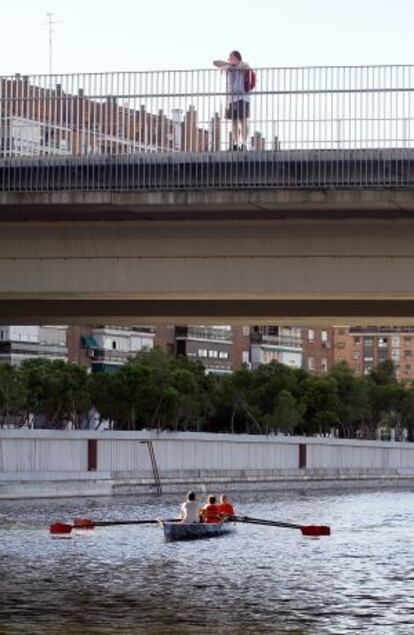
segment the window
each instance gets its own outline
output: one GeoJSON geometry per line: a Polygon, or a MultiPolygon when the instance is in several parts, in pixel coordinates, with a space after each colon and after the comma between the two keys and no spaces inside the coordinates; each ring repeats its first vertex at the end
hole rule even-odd
{"type": "Polygon", "coordinates": [[[366,348],[370,348],[373,347],[373,338],[364,338],[364,345],[366,348]]]}
{"type": "Polygon", "coordinates": [[[335,346],[336,348],[340,349],[344,349],[345,347],[345,342],[337,342],[335,346]]]}
{"type": "Polygon", "coordinates": [[[218,351],[216,350],[209,350],[208,353],[209,358],[218,358],[218,351]]]}
{"type": "Polygon", "coordinates": [[[358,363],[357,365],[353,365],[353,367],[352,367],[354,371],[354,372],[359,373],[361,372],[361,367],[358,363]]]}
{"type": "Polygon", "coordinates": [[[251,362],[250,361],[250,355],[249,351],[242,351],[242,362],[243,364],[251,362]]]}
{"type": "Polygon", "coordinates": [[[345,329],[343,328],[338,328],[338,332],[337,330],[338,335],[342,336],[345,335],[345,329]]]}
{"type": "Polygon", "coordinates": [[[222,359],[229,359],[229,353],[224,351],[220,351],[219,354],[219,358],[222,359]]]}
{"type": "Polygon", "coordinates": [[[250,327],[248,326],[243,326],[242,329],[242,333],[244,337],[248,337],[250,334],[250,327]]]}
{"type": "Polygon", "coordinates": [[[321,341],[326,343],[328,340],[328,332],[324,330],[322,330],[321,333],[321,341]]]}
{"type": "Polygon", "coordinates": [[[328,372],[328,359],[326,358],[322,358],[321,361],[321,368],[322,372],[328,372]]]}
{"type": "Polygon", "coordinates": [[[404,350],[404,356],[405,358],[412,357],[412,351],[410,350],[404,350]]]}
{"type": "Polygon", "coordinates": [[[356,346],[360,345],[361,339],[359,336],[358,337],[354,337],[353,340],[354,345],[356,346]]]}
{"type": "Polygon", "coordinates": [[[356,351],[355,350],[352,354],[352,358],[353,360],[357,360],[360,359],[360,352],[356,351]]]}
{"type": "Polygon", "coordinates": [[[411,364],[405,364],[404,367],[405,372],[407,373],[411,372],[412,368],[411,364]]]}
{"type": "Polygon", "coordinates": [[[404,340],[404,346],[408,346],[407,347],[411,346],[411,337],[405,337],[404,340]]]}
{"type": "Polygon", "coordinates": [[[309,329],[308,332],[308,341],[310,342],[314,342],[315,335],[315,331],[313,329],[309,329]]]}
{"type": "Polygon", "coordinates": [[[313,357],[309,357],[307,361],[308,369],[309,370],[315,370],[315,358],[313,357]]]}
{"type": "Polygon", "coordinates": [[[4,331],[0,331],[0,339],[2,339],[3,341],[4,337],[4,331]]]}
{"type": "Polygon", "coordinates": [[[112,349],[115,350],[117,348],[117,344],[115,340],[113,340],[112,343],[112,349]]]}
{"type": "Polygon", "coordinates": [[[199,349],[198,352],[198,357],[205,358],[206,358],[208,353],[207,349],[199,349]]]}

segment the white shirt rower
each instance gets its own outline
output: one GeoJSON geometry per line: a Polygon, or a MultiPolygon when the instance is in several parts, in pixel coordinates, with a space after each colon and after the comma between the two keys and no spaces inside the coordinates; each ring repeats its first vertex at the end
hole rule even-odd
{"type": "Polygon", "coordinates": [[[200,508],[196,500],[194,492],[189,492],[187,496],[187,501],[182,504],[181,509],[180,517],[183,524],[191,524],[200,522],[200,508]]]}

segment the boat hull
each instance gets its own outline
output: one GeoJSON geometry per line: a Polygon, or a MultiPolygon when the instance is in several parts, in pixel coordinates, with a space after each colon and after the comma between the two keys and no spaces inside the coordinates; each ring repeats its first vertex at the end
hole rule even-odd
{"type": "Polygon", "coordinates": [[[164,532],[164,537],[167,542],[193,540],[216,537],[232,533],[236,530],[234,524],[226,522],[214,523],[206,523],[186,524],[178,522],[161,522],[164,532]]]}

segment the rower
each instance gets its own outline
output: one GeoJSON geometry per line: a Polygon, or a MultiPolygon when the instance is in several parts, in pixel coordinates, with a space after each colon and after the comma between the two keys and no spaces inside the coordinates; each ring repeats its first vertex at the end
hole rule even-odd
{"type": "Polygon", "coordinates": [[[196,500],[196,497],[193,491],[189,491],[187,495],[187,501],[184,502],[181,507],[181,511],[180,515],[181,519],[181,523],[186,524],[200,523],[200,508],[196,500]]]}
{"type": "Polygon", "coordinates": [[[220,497],[219,512],[222,517],[222,518],[226,518],[230,516],[234,516],[235,514],[234,508],[229,499],[227,495],[222,494],[220,497]]]}
{"type": "Polygon", "coordinates": [[[207,523],[217,523],[221,521],[220,511],[219,506],[216,501],[216,497],[212,495],[208,496],[208,503],[202,508],[201,512],[202,522],[207,523]]]}

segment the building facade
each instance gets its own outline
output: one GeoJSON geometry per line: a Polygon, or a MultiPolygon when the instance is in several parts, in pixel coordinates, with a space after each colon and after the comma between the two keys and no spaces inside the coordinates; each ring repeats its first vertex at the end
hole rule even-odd
{"type": "Polygon", "coordinates": [[[334,364],[334,327],[321,328],[316,326],[309,328],[302,328],[302,335],[303,357],[303,368],[313,375],[322,375],[329,372],[332,368],[334,364]]]}
{"type": "Polygon", "coordinates": [[[412,381],[414,377],[414,327],[359,327],[337,326],[334,329],[334,363],[345,361],[358,376],[367,376],[378,363],[388,360],[393,362],[397,378],[403,381],[412,381]]]}
{"type": "Polygon", "coordinates": [[[150,326],[126,326],[97,325],[89,328],[83,327],[68,327],[69,334],[68,338],[70,342],[69,353],[69,361],[81,364],[89,368],[90,372],[112,372],[116,370],[139,352],[151,350],[154,346],[154,328],[150,326]]]}
{"type": "Polygon", "coordinates": [[[0,362],[8,363],[15,366],[19,365],[25,360],[33,358],[60,359],[66,361],[68,358],[67,335],[67,326],[4,326],[0,325],[0,362]]]}
{"type": "Polygon", "coordinates": [[[285,326],[253,326],[250,333],[251,343],[251,362],[252,368],[256,368],[260,365],[275,361],[286,365],[292,368],[301,368],[303,364],[302,335],[300,328],[285,326]]]}
{"type": "Polygon", "coordinates": [[[231,352],[232,350],[232,330],[230,326],[209,326],[187,325],[185,326],[175,326],[175,352],[177,356],[183,356],[195,361],[199,361],[205,366],[207,374],[218,375],[228,374],[232,372],[231,352]]]}

